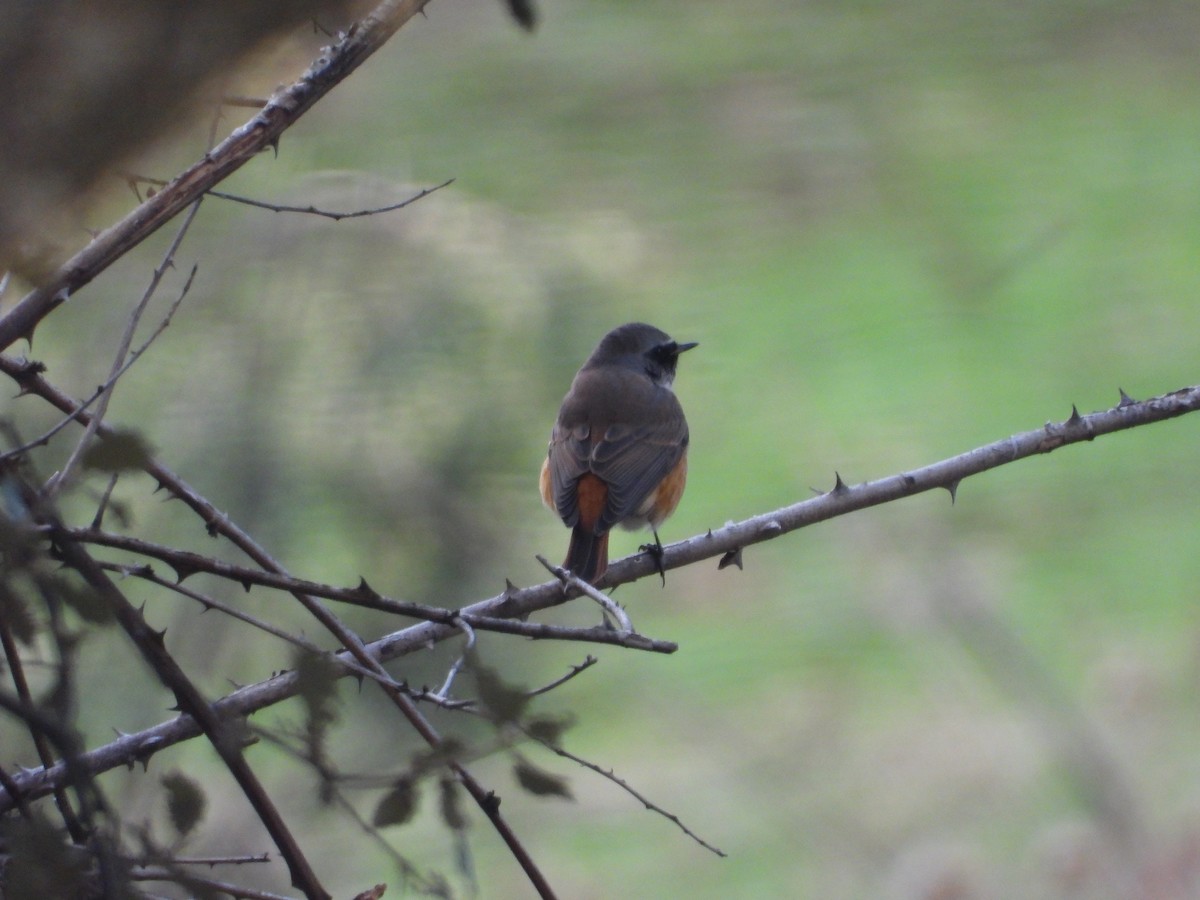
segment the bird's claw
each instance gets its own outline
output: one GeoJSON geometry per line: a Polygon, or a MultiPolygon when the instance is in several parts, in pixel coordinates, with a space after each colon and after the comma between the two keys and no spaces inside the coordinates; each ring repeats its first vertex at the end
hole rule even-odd
{"type": "Polygon", "coordinates": [[[639,551],[649,553],[654,559],[664,587],[665,585],[665,576],[664,557],[665,551],[655,530],[654,535],[655,540],[653,544],[644,544],[639,547],[639,551]]]}

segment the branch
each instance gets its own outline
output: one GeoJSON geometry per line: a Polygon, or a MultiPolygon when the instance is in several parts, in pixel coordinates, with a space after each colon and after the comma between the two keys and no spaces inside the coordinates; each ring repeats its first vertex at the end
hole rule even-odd
{"type": "MultiPolygon", "coordinates": [[[[260,545],[166,467],[152,460],[143,467],[204,520],[211,535],[224,535],[264,569],[286,576],[284,568],[260,545]]],[[[554,897],[553,891],[533,860],[499,811],[499,803],[493,792],[487,790],[460,764],[451,762],[449,767],[490,821],[542,898],[554,897]]],[[[380,657],[313,596],[294,590],[293,595],[302,606],[347,649],[343,652],[366,667],[386,676],[380,657]]],[[[11,365],[22,390],[35,393],[69,414],[79,405],[45,381],[37,365],[14,361],[0,355],[0,370],[7,371],[11,365]]],[[[443,741],[411,699],[398,689],[379,683],[385,694],[425,741],[436,749],[443,741]]],[[[90,413],[74,412],[74,417],[85,424],[93,420],[90,413]]],[[[86,555],[79,544],[64,540],[63,545],[86,555]]],[[[102,424],[97,431],[102,437],[112,433],[111,427],[102,424]]],[[[293,677],[287,693],[279,700],[296,692],[296,681],[293,677]]],[[[452,634],[459,630],[452,626],[444,626],[452,634]]],[[[563,600],[561,592],[555,602],[563,600]]]]}
{"type": "Polygon", "coordinates": [[[217,713],[166,650],[162,634],[153,630],[144,618],[80,545],[64,541],[57,548],[64,562],[79,573],[88,584],[104,601],[136,647],[164,685],[173,693],[182,709],[199,725],[251,804],[288,865],[293,884],[311,900],[327,900],[330,896],[321,885],[279,811],[243,756],[235,721],[217,713]]]}
{"type": "Polygon", "coordinates": [[[110,373],[107,385],[100,394],[90,421],[79,441],[58,474],[52,477],[45,489],[46,496],[52,497],[68,483],[74,468],[78,466],[105,415],[119,376],[128,366],[128,357],[137,328],[143,314],[168,268],[173,267],[175,256],[199,210],[201,200],[197,200],[190,208],[158,267],[154,269],[150,281],[130,316],[110,373]]]}
{"type": "MultiPolygon", "coordinates": [[[[1082,416],[1074,406],[1067,420],[1046,425],[920,468],[856,485],[847,485],[836,472],[834,488],[819,496],[707,532],[665,547],[662,559],[663,568],[673,569],[722,554],[722,565],[739,560],[743,548],[819,522],[938,488],[946,489],[953,499],[961,480],[1006,464],[1119,431],[1163,421],[1200,410],[1200,384],[1137,402],[1121,391],[1118,404],[1107,410],[1082,416]]],[[[638,553],[614,563],[595,587],[611,587],[658,573],[658,561],[649,553],[638,553]]]]}
{"type": "MultiPolygon", "coordinates": [[[[450,178],[437,185],[420,190],[415,194],[402,201],[380,207],[361,209],[343,212],[319,209],[311,204],[305,207],[282,204],[278,204],[215,190],[207,191],[208,196],[278,213],[290,212],[317,216],[337,221],[348,219],[373,216],[402,209],[453,183],[455,179],[450,178]]],[[[138,175],[130,174],[126,176],[132,186],[141,183],[163,186],[170,183],[162,180],[138,175]]]]}
{"type": "MultiPolygon", "coordinates": [[[[4,661],[10,673],[18,700],[30,709],[35,708],[34,699],[25,675],[24,664],[19,653],[14,636],[8,622],[0,617],[0,646],[3,650],[4,661]]],[[[73,842],[81,845],[87,842],[87,833],[76,815],[68,797],[62,787],[54,790],[56,805],[73,842]]],[[[43,766],[53,764],[54,758],[51,743],[38,727],[35,719],[26,719],[31,739],[43,766]]],[[[5,788],[11,792],[11,787],[6,783],[5,788]]]]}
{"type": "MultiPolygon", "coordinates": [[[[669,570],[723,554],[726,558],[742,548],[848,512],[940,487],[953,492],[963,478],[1007,463],[1115,432],[1172,418],[1200,409],[1200,385],[1138,402],[1123,395],[1115,408],[1088,415],[1073,414],[1060,424],[1050,424],[906,473],[851,487],[838,477],[831,492],[664,547],[661,563],[669,570]]],[[[188,715],[184,715],[79,755],[74,764],[91,774],[147,759],[158,751],[199,735],[200,729],[188,715]]],[[[518,618],[564,601],[562,585],[557,580],[522,589],[511,589],[461,610],[473,617],[518,618]]],[[[294,696],[299,684],[294,673],[288,672],[234,692],[214,703],[214,712],[222,716],[248,715],[294,696]]],[[[365,646],[373,658],[383,663],[461,633],[449,624],[426,622],[389,634],[365,646]]],[[[66,770],[62,762],[51,768],[26,770],[11,777],[23,798],[39,798],[65,782],[66,770]]],[[[645,552],[614,561],[601,584],[611,587],[658,573],[658,561],[645,552]]],[[[54,404],[70,413],[71,399],[57,394],[29,365],[0,355],[0,369],[18,380],[24,388],[58,398],[54,404]]],[[[0,798],[0,813],[14,808],[12,796],[0,798]]]]}
{"type": "Polygon", "coordinates": [[[97,400],[108,392],[110,388],[145,352],[149,347],[169,326],[173,317],[189,292],[198,270],[198,265],[193,265],[179,293],[156,328],[139,347],[130,352],[124,364],[110,376],[108,380],[99,386],[88,399],[80,402],[76,408],[48,430],[36,438],[10,450],[0,454],[0,462],[23,455],[34,448],[47,445],[51,439],[73,421],[76,413],[86,410],[97,400]]]}
{"type": "MultiPolygon", "coordinates": [[[[471,628],[539,639],[565,640],[607,644],[660,653],[673,653],[679,648],[674,642],[650,638],[633,631],[594,627],[583,628],[476,615],[461,611],[393,599],[379,594],[364,581],[352,589],[304,580],[284,573],[239,566],[196,553],[90,527],[72,528],[57,525],[49,532],[52,538],[115,548],[162,561],[173,569],[179,584],[195,573],[204,572],[236,583],[247,589],[254,585],[290,593],[322,598],[396,615],[452,625],[461,621],[471,628]]],[[[175,588],[147,567],[111,564],[125,574],[175,588]]],[[[207,599],[201,602],[222,610],[222,605],[207,599]]]]}
{"type": "Polygon", "coordinates": [[[535,556],[539,563],[562,582],[565,590],[573,589],[595,601],[601,608],[607,625],[609,615],[617,622],[618,630],[623,633],[630,633],[634,631],[631,621],[625,611],[609,597],[565,568],[553,565],[543,556],[539,554],[535,556]]]}
{"type": "MultiPolygon", "coordinates": [[[[1066,421],[1014,436],[919,469],[851,487],[838,478],[833,489],[817,497],[666,546],[661,563],[671,569],[721,555],[727,557],[748,546],[827,519],[936,488],[954,491],[963,478],[1024,458],[1117,431],[1162,421],[1200,409],[1200,386],[1192,386],[1143,401],[1134,401],[1123,394],[1117,407],[1082,417],[1076,411],[1066,421]]],[[[78,756],[78,766],[91,773],[146,760],[158,750],[198,736],[201,730],[189,716],[181,716],[78,756]]],[[[521,589],[510,589],[497,596],[469,605],[460,611],[478,629],[479,618],[516,619],[564,602],[563,586],[556,580],[521,589]]],[[[295,695],[298,688],[296,673],[285,673],[233,692],[212,705],[221,717],[245,716],[295,695]]],[[[390,634],[365,646],[369,655],[383,663],[462,633],[451,624],[424,622],[390,634]]],[[[610,587],[658,574],[658,561],[649,553],[638,553],[612,563],[600,586],[610,587]]],[[[63,782],[65,773],[62,765],[25,771],[11,777],[23,796],[30,799],[41,796],[63,782]]],[[[24,365],[0,354],[0,372],[24,371],[24,365]]],[[[0,814],[14,807],[11,797],[0,795],[0,814]]]]}
{"type": "Polygon", "coordinates": [[[172,218],[269,146],[277,146],[280,136],[317,102],[380,48],[394,33],[428,4],[429,0],[385,0],[355,25],[339,43],[326,49],[298,81],[276,93],[262,110],[160,191],[103,232],[0,318],[0,351],[22,337],[31,338],[36,326],[54,309],[172,218]]]}
{"type": "Polygon", "coordinates": [[[209,894],[223,893],[239,900],[290,900],[286,896],[247,887],[229,882],[192,875],[184,875],[163,866],[143,866],[139,865],[130,869],[129,876],[132,881],[173,883],[188,889],[203,891],[209,894]]]}
{"type": "Polygon", "coordinates": [[[598,774],[616,785],[642,804],[644,808],[661,816],[675,824],[685,834],[699,845],[719,857],[724,858],[728,856],[726,852],[702,839],[685,824],[679,817],[651,801],[622,778],[616,775],[614,770],[606,769],[567,750],[532,734],[525,730],[527,736],[548,750],[598,774]]]}

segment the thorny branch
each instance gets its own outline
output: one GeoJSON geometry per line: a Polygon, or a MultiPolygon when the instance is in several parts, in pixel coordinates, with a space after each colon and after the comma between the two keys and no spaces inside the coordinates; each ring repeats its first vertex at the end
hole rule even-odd
{"type": "MultiPolygon", "coordinates": [[[[1199,384],[1139,402],[1124,396],[1114,408],[1084,416],[1074,410],[1068,419],[1016,435],[915,470],[852,486],[837,477],[833,488],[819,496],[666,546],[661,562],[670,570],[719,556],[727,557],[743,548],[837,516],[937,488],[955,491],[962,479],[996,467],[1122,430],[1166,420],[1200,409],[1199,384]]],[[[85,771],[94,773],[143,760],[161,749],[198,736],[200,729],[189,716],[181,716],[79,755],[77,763],[85,771]]],[[[520,589],[511,589],[463,608],[458,614],[493,619],[520,618],[563,602],[563,586],[556,580],[520,589]]],[[[222,717],[246,716],[296,695],[297,675],[289,671],[233,692],[212,704],[222,717]]],[[[462,633],[453,624],[426,621],[384,636],[364,646],[370,657],[384,663],[462,633]]],[[[637,553],[612,563],[599,587],[612,587],[658,573],[658,561],[648,553],[637,553]]],[[[22,772],[11,777],[25,798],[41,797],[63,782],[66,774],[61,765],[22,772]]],[[[21,374],[22,364],[0,355],[0,372],[21,374]]],[[[12,808],[15,801],[9,796],[0,794],[0,813],[12,808]]],[[[151,466],[155,478],[174,478],[161,467],[151,466]]]]}
{"type": "Polygon", "coordinates": [[[280,813],[243,755],[236,722],[219,716],[166,649],[161,634],[151,628],[141,613],[129,602],[101,568],[80,545],[64,542],[57,548],[64,562],[79,573],[104,601],[128,636],[163,684],[172,691],[182,709],[195,720],[233,776],[277,846],[290,871],[293,884],[312,900],[324,900],[330,896],[323,888],[280,813]]]}
{"type": "Polygon", "coordinates": [[[600,775],[616,785],[642,804],[644,808],[669,820],[694,841],[717,856],[723,858],[727,856],[726,852],[704,840],[695,833],[676,815],[652,802],[623,779],[616,775],[613,770],[604,768],[569,751],[556,744],[541,739],[532,735],[528,735],[548,750],[561,757],[569,760],[600,775]]]}
{"type": "MultiPolygon", "coordinates": [[[[330,48],[299,81],[274,96],[258,115],[116,225],[111,227],[0,318],[0,350],[21,337],[30,339],[38,323],[77,290],[268,145],[276,145],[282,132],[388,39],[403,24],[423,9],[429,0],[385,0],[335,46],[330,48]]],[[[185,709],[218,749],[287,859],[295,884],[311,897],[326,896],[307,862],[291,840],[285,825],[234,749],[223,739],[221,714],[191,691],[185,676],[142,629],[146,626],[134,609],[129,614],[119,601],[123,599],[104,571],[77,542],[62,541],[57,550],[118,612],[118,617],[163,681],[171,686],[185,709]]],[[[540,895],[551,898],[554,893],[499,812],[499,803],[459,764],[449,766],[496,828],[540,895]]],[[[213,534],[224,534],[265,568],[284,575],[282,568],[254,541],[188,488],[175,493],[202,515],[213,534]]],[[[318,599],[296,592],[296,599],[347,648],[345,652],[367,668],[380,668],[360,639],[322,606],[318,599]]],[[[437,748],[442,741],[409,698],[400,691],[384,686],[385,693],[431,746],[437,748]]],[[[100,416],[83,413],[79,403],[59,408],[87,426],[90,432],[105,435],[100,416]]]]}
{"type": "MultiPolygon", "coordinates": [[[[609,644],[653,652],[672,653],[678,648],[674,642],[653,639],[629,630],[620,631],[595,627],[581,628],[470,614],[463,611],[424,605],[393,599],[380,594],[363,581],[357,587],[347,588],[312,582],[285,574],[235,565],[214,558],[95,528],[63,528],[55,528],[54,534],[60,538],[123,550],[168,563],[180,583],[195,573],[207,573],[239,584],[246,588],[258,586],[332,600],[396,615],[453,625],[460,621],[471,628],[541,639],[577,641],[609,644]]],[[[153,571],[140,566],[127,566],[122,568],[126,575],[157,581],[162,581],[153,571]]]]}

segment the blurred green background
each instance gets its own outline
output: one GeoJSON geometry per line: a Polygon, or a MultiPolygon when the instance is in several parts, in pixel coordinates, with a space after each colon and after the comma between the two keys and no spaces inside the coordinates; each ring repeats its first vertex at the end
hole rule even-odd
{"type": "MultiPolygon", "coordinates": [[[[200,273],[173,325],[119,386],[109,418],[142,428],[167,462],[300,575],[451,607],[545,578],[533,554],[562,555],[568,534],[540,504],[535,483],[549,428],[575,368],[610,326],[641,318],[702,347],[684,359],[676,386],[693,433],[688,496],[661,534],[665,543],[811,496],[811,491],[897,473],[1069,415],[1197,382],[1200,272],[1200,8],[1186,2],[620,2],[545,0],[536,34],[518,32],[498,4],[438,2],[225,189],[260,199],[346,210],[392,202],[451,177],[455,184],[401,212],[336,223],[207,200],[177,262],[200,273]]],[[[592,650],[601,664],[539,702],[539,711],[575,713],[566,747],[614,771],[730,856],[719,860],[601,777],[529,748],[530,759],[569,778],[575,803],[522,795],[503,755],[473,765],[562,897],[1187,897],[1200,890],[1199,620],[1198,419],[1183,418],[1006,467],[963,482],[953,506],[943,491],[856,514],[747,550],[745,572],[705,563],[618,591],[640,631],[681,644],[673,657],[482,636],[482,658],[518,683],[546,684],[592,650]]],[[[104,378],[125,318],[170,236],[159,235],[39,328],[34,349],[56,383],[84,395],[104,378]]],[[[311,775],[265,746],[251,751],[337,897],[397,879],[387,859],[359,829],[317,803],[311,775]]],[[[216,695],[288,665],[287,648],[166,595],[142,592],[182,662],[216,695]]],[[[84,646],[90,744],[161,721],[167,707],[139,668],[113,673],[111,641],[84,646]]],[[[373,692],[346,685],[337,757],[350,770],[396,771],[417,746],[373,692]]],[[[225,551],[144,478],[121,483],[139,531],[206,552],[225,551]]],[[[214,766],[208,836],[194,853],[268,850],[240,798],[214,766]]],[[[430,793],[416,822],[388,834],[406,856],[468,888],[430,793]]],[[[532,892],[476,809],[470,842],[481,897],[508,899],[532,892]]],[[[155,770],[213,764],[200,746],[170,750],[141,772],[105,776],[136,819],[158,817],[155,770]]],[[[288,600],[256,592],[228,595],[261,616],[317,636],[288,600]]],[[[139,166],[164,177],[199,155],[207,122],[139,166]]],[[[453,654],[445,647],[393,669],[416,683],[438,684],[453,654]]],[[[347,609],[345,618],[369,638],[403,623],[347,609]]],[[[590,624],[595,609],[578,604],[550,618],[590,624]]],[[[477,735],[475,725],[439,716],[440,728],[477,735]]],[[[632,552],[643,536],[620,535],[613,554],[632,552]]],[[[115,193],[97,227],[129,205],[115,193]]],[[[287,706],[263,722],[299,721],[287,706]]]]}

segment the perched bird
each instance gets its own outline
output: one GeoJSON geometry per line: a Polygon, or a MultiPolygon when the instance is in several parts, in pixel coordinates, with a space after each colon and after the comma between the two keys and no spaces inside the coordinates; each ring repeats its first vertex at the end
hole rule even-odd
{"type": "Polygon", "coordinates": [[[689,432],[684,413],[672,389],[678,355],[697,346],[695,342],[679,344],[654,326],[630,322],[607,333],[577,373],[561,405],[541,472],[540,485],[543,502],[573,530],[564,567],[586,582],[595,583],[607,570],[609,532],[616,524],[632,529],[649,525],[656,539],[652,548],[662,557],[657,529],[677,507],[686,483],[689,432]]]}

